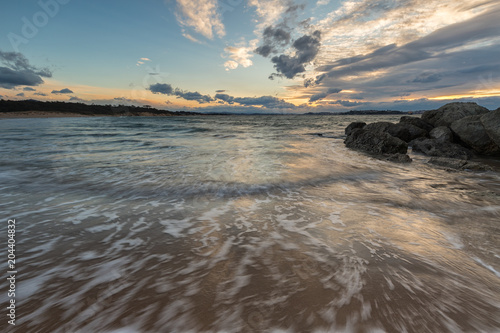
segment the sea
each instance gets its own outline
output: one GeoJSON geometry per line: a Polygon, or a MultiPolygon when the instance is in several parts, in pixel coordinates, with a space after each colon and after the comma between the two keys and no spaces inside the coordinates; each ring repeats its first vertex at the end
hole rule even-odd
{"type": "Polygon", "coordinates": [[[343,144],[345,127],[352,121],[398,121],[400,116],[278,115],[0,119],[0,231],[2,235],[1,332],[127,333],[146,332],[391,332],[500,332],[500,167],[491,162],[493,171],[452,171],[428,165],[428,157],[410,152],[411,164],[396,164],[347,149],[343,144]],[[15,326],[8,323],[11,300],[15,300],[15,326]],[[8,292],[15,274],[15,296],[8,292]],[[7,264],[13,253],[16,262],[7,264]]]}

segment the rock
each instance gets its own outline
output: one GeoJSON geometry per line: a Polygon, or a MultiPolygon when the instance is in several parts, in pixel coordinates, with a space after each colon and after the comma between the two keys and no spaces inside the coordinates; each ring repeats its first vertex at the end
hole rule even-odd
{"type": "Polygon", "coordinates": [[[442,143],[449,142],[449,143],[453,142],[453,134],[451,130],[447,127],[445,126],[440,126],[431,130],[429,134],[430,138],[434,139],[440,143],[442,143]]]}
{"type": "Polygon", "coordinates": [[[427,111],[422,114],[422,120],[426,121],[431,124],[435,127],[442,126],[449,126],[455,121],[468,116],[477,115],[481,115],[489,112],[489,110],[474,103],[467,103],[458,102],[447,104],[436,110],[427,111]]]}
{"type": "Polygon", "coordinates": [[[427,131],[412,124],[408,123],[398,123],[388,128],[388,133],[393,136],[397,137],[406,142],[409,142],[417,138],[427,136],[428,132],[427,131]]]}
{"type": "MultiPolygon", "coordinates": [[[[451,130],[457,135],[459,139],[476,152],[480,154],[488,155],[492,155],[500,153],[500,148],[490,137],[487,133],[485,128],[481,120],[482,116],[480,115],[476,115],[474,116],[468,116],[456,121],[451,124],[451,130]]],[[[485,121],[487,122],[488,116],[485,121]]]]}
{"type": "Polygon", "coordinates": [[[428,132],[418,127],[408,123],[401,123],[395,124],[388,122],[377,122],[366,125],[364,128],[369,131],[380,132],[385,132],[406,142],[409,142],[419,137],[426,136],[428,132]]]}
{"type": "Polygon", "coordinates": [[[438,157],[432,157],[427,163],[451,169],[459,170],[463,170],[486,171],[492,171],[493,169],[485,164],[477,162],[473,162],[461,159],[448,158],[438,157]]]}
{"type": "Polygon", "coordinates": [[[417,117],[407,116],[402,116],[400,119],[400,123],[408,123],[418,127],[425,130],[425,131],[429,132],[435,127],[423,119],[417,117]]]}
{"type": "Polygon", "coordinates": [[[352,122],[352,123],[348,125],[345,129],[345,133],[348,137],[354,129],[358,128],[362,128],[366,126],[366,123],[364,122],[352,122]]]}
{"type": "Polygon", "coordinates": [[[469,159],[473,157],[473,155],[468,149],[457,144],[451,143],[443,143],[439,142],[435,139],[419,138],[410,142],[410,146],[412,146],[412,151],[424,153],[425,155],[432,156],[444,157],[465,159],[469,159]]]}
{"type": "Polygon", "coordinates": [[[412,160],[407,154],[395,153],[397,154],[393,154],[386,156],[385,160],[392,162],[399,163],[411,163],[412,161],[412,160]]]}
{"type": "Polygon", "coordinates": [[[497,146],[500,146],[500,108],[497,109],[481,116],[480,120],[484,127],[486,132],[492,141],[496,143],[497,146]]]}
{"type": "Polygon", "coordinates": [[[395,154],[397,153],[406,154],[408,146],[408,144],[402,140],[382,131],[376,131],[367,129],[368,125],[363,128],[358,128],[353,130],[350,135],[346,138],[345,143],[348,148],[354,149],[373,154],[395,154]]]}
{"type": "Polygon", "coordinates": [[[431,164],[448,168],[455,169],[460,169],[465,165],[467,164],[467,160],[461,159],[450,158],[440,157],[432,157],[427,163],[431,164]]]}

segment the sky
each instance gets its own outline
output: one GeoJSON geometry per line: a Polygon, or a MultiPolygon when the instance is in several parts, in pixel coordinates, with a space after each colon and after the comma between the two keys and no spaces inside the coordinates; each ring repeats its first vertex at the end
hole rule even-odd
{"type": "Polygon", "coordinates": [[[493,110],[500,106],[500,0],[390,0],[382,1],[354,0],[350,1],[332,0],[301,1],[297,0],[105,0],[24,0],[2,2],[0,14],[0,98],[12,100],[30,99],[120,105],[149,105],[160,109],[207,112],[272,113],[336,112],[352,110],[425,110],[437,108],[449,102],[472,101],[493,110]]]}

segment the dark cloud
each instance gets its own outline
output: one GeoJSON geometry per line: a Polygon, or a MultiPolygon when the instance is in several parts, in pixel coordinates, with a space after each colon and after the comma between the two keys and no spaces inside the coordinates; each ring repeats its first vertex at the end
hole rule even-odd
{"type": "Polygon", "coordinates": [[[34,94],[34,95],[41,96],[48,96],[46,94],[38,92],[37,92],[35,93],[34,94]]]}
{"type": "Polygon", "coordinates": [[[253,106],[261,106],[267,108],[294,108],[295,106],[294,104],[286,102],[285,100],[281,99],[271,96],[263,96],[259,97],[242,97],[234,98],[234,102],[238,103],[242,105],[253,106]]]}
{"type": "Polygon", "coordinates": [[[269,26],[264,30],[263,35],[264,38],[280,44],[285,45],[289,43],[291,38],[291,33],[282,28],[287,28],[285,27],[278,27],[274,28],[271,26],[269,26]]]}
{"type": "Polygon", "coordinates": [[[76,97],[72,97],[68,100],[71,101],[80,102],[84,102],[84,100],[80,98],[76,97]]]}
{"type": "Polygon", "coordinates": [[[50,93],[55,94],[69,94],[73,93],[73,91],[67,88],[64,88],[60,90],[54,90],[50,93]]]}
{"type": "Polygon", "coordinates": [[[419,75],[415,78],[412,80],[408,81],[408,83],[431,83],[436,82],[441,80],[442,78],[441,74],[435,73],[430,73],[426,72],[419,75]]]}
{"type": "Polygon", "coordinates": [[[26,95],[23,93],[19,93],[17,94],[16,95],[16,96],[23,97],[26,95]]]}
{"type": "Polygon", "coordinates": [[[217,94],[213,97],[217,100],[220,100],[226,102],[230,104],[233,104],[234,102],[234,97],[227,94],[223,94],[219,93],[220,94],[217,94]]]}
{"type": "Polygon", "coordinates": [[[310,97],[309,102],[314,102],[325,98],[329,95],[326,93],[317,93],[319,94],[315,94],[310,97]]]}
{"type": "Polygon", "coordinates": [[[174,88],[169,84],[162,84],[160,83],[152,85],[147,89],[156,94],[162,94],[174,96],[188,100],[196,101],[200,103],[207,103],[215,100],[208,95],[203,95],[198,92],[194,92],[184,91],[178,88],[174,88]]]}
{"type": "Polygon", "coordinates": [[[286,25],[282,24],[276,27],[270,26],[264,29],[263,34],[263,45],[259,46],[254,52],[264,57],[268,57],[272,53],[277,53],[279,49],[289,44],[291,37],[291,33],[287,30],[290,30],[286,25]]]}
{"type": "Polygon", "coordinates": [[[173,93],[173,89],[171,85],[170,84],[166,84],[159,83],[151,85],[150,85],[149,89],[152,93],[157,94],[163,94],[170,95],[173,93]]]}
{"type": "Polygon", "coordinates": [[[259,47],[254,51],[254,52],[264,57],[268,57],[274,50],[274,49],[272,46],[268,45],[264,45],[259,47]]]}
{"type": "Polygon", "coordinates": [[[37,90],[30,87],[26,87],[22,89],[25,91],[35,91],[37,90]]]}
{"type": "Polygon", "coordinates": [[[326,98],[328,95],[341,92],[342,90],[343,89],[333,88],[329,88],[327,91],[327,92],[320,93],[312,95],[309,100],[310,103],[313,102],[326,98]]]}
{"type": "Polygon", "coordinates": [[[277,98],[272,96],[250,97],[235,97],[225,94],[219,94],[215,95],[215,100],[220,100],[225,102],[231,104],[237,103],[244,106],[260,106],[266,108],[275,108],[279,109],[290,108],[292,109],[296,107],[294,104],[286,102],[285,100],[277,98]]]}
{"type": "Polygon", "coordinates": [[[12,89],[18,86],[24,85],[27,86],[36,86],[44,82],[42,77],[51,77],[52,73],[46,68],[41,69],[30,65],[28,60],[20,53],[16,52],[6,52],[0,51],[0,62],[5,66],[0,66],[0,87],[8,89],[12,89]]]}
{"type": "Polygon", "coordinates": [[[199,102],[200,103],[207,103],[213,101],[214,101],[214,99],[208,95],[203,95],[198,92],[194,92],[184,91],[177,89],[174,91],[174,95],[175,95],[186,100],[190,100],[199,102]]]}
{"type": "Polygon", "coordinates": [[[276,56],[271,59],[278,74],[290,79],[294,78],[296,75],[305,71],[305,65],[313,60],[318,53],[320,48],[321,32],[317,30],[311,35],[305,35],[296,40],[292,45],[295,51],[295,56],[284,55],[276,56]]]}
{"type": "Polygon", "coordinates": [[[226,90],[216,90],[216,93],[222,93],[226,92],[226,90]]]}

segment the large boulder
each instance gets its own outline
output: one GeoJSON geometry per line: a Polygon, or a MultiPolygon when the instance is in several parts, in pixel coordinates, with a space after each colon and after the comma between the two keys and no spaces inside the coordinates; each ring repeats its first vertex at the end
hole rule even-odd
{"type": "Polygon", "coordinates": [[[431,130],[429,134],[430,138],[435,140],[441,143],[449,142],[449,143],[453,142],[453,133],[450,128],[449,128],[445,126],[440,126],[431,130]]]}
{"type": "Polygon", "coordinates": [[[400,119],[400,123],[406,123],[411,124],[425,130],[425,131],[429,132],[433,129],[433,125],[422,119],[417,117],[407,116],[402,116],[400,119]]]}
{"type": "Polygon", "coordinates": [[[468,116],[481,115],[489,112],[489,110],[483,107],[471,102],[466,103],[460,102],[447,104],[436,110],[427,111],[422,114],[422,120],[426,121],[431,124],[435,127],[442,126],[450,126],[453,122],[461,119],[468,116]]]}
{"type": "Polygon", "coordinates": [[[356,128],[362,128],[366,126],[366,123],[364,122],[352,122],[352,123],[348,125],[345,129],[345,133],[348,137],[350,135],[352,131],[356,128]]]}
{"type": "MultiPolygon", "coordinates": [[[[451,128],[460,140],[479,154],[486,155],[491,155],[500,153],[500,148],[489,136],[481,120],[482,116],[480,115],[476,115],[474,116],[468,116],[456,121],[451,124],[451,128]]],[[[486,124],[489,118],[487,117],[485,121],[486,124]]],[[[500,127],[500,123],[496,125],[500,127]]],[[[494,125],[490,127],[496,126],[494,125]]]]}
{"type": "Polygon", "coordinates": [[[435,139],[419,138],[410,142],[413,152],[420,152],[426,155],[431,156],[444,157],[464,159],[469,159],[473,157],[473,155],[468,149],[457,144],[451,143],[444,143],[440,142],[435,139]]]}
{"type": "Polygon", "coordinates": [[[500,107],[496,110],[488,113],[481,116],[480,120],[484,127],[486,132],[491,139],[493,141],[497,144],[496,145],[500,146],[500,107]]]}
{"type": "Polygon", "coordinates": [[[382,131],[376,131],[367,129],[368,125],[364,128],[360,128],[354,129],[345,141],[345,145],[349,148],[354,149],[373,154],[398,154],[396,153],[406,154],[408,146],[408,144],[402,140],[382,131]]]}
{"type": "Polygon", "coordinates": [[[365,129],[369,131],[379,132],[385,132],[406,142],[409,142],[419,137],[422,137],[427,135],[426,131],[420,128],[409,123],[401,123],[395,124],[388,122],[377,122],[366,125],[365,129]]]}
{"type": "Polygon", "coordinates": [[[398,123],[388,128],[388,133],[396,137],[397,137],[406,142],[409,142],[415,139],[420,137],[424,137],[428,135],[427,131],[421,128],[409,123],[398,123]]]}

